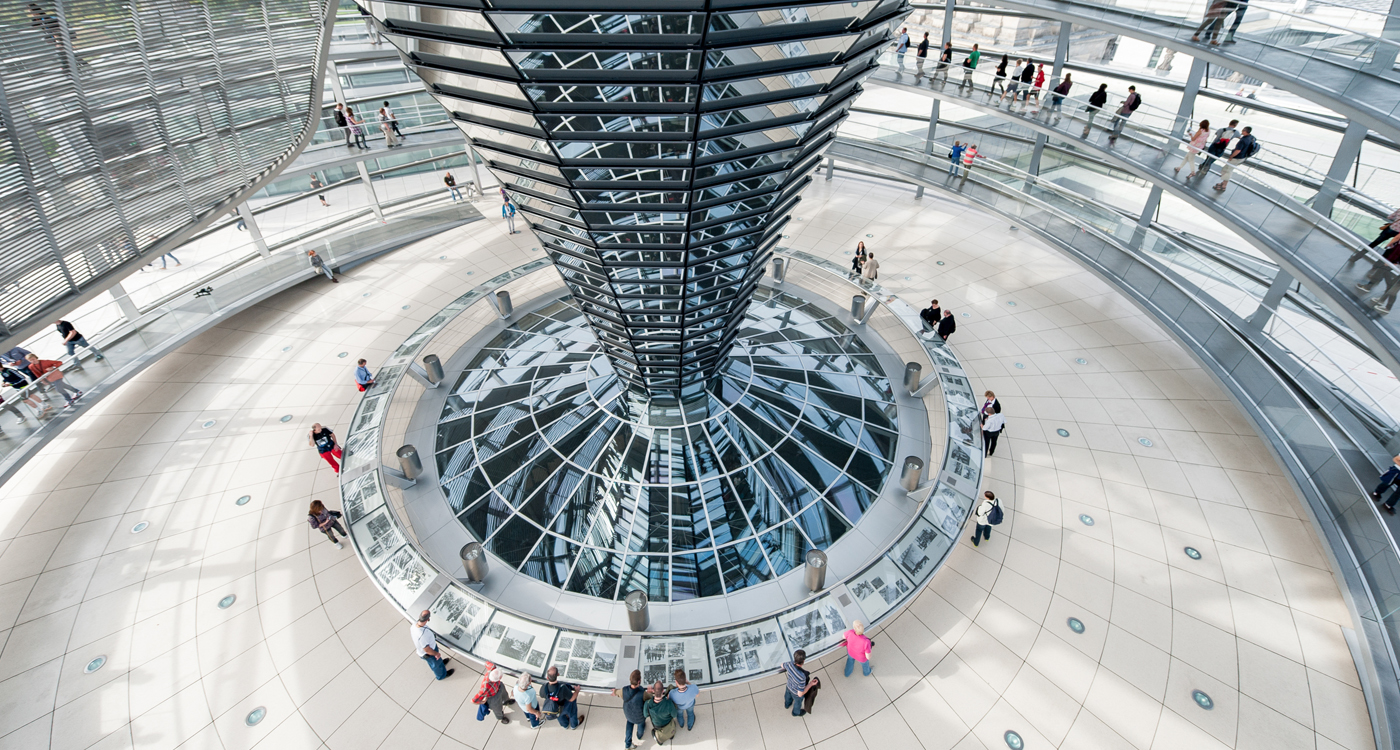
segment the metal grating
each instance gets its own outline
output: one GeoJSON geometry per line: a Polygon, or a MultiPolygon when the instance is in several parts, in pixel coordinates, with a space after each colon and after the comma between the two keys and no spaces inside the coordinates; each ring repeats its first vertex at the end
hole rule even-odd
{"type": "Polygon", "coordinates": [[[0,3],[0,224],[6,242],[0,272],[0,335],[18,330],[51,305],[85,291],[170,236],[204,219],[292,155],[321,105],[322,38],[327,14],[325,0],[131,0],[37,0],[0,3]]]}

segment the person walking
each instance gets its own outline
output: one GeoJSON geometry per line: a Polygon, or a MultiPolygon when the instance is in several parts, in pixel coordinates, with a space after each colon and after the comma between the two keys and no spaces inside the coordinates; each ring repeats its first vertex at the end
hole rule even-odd
{"type": "Polygon", "coordinates": [[[396,136],[392,121],[385,108],[380,108],[377,113],[377,120],[381,131],[385,138],[387,148],[395,148],[398,144],[398,136],[396,136]]]}
{"type": "Polygon", "coordinates": [[[503,218],[505,218],[507,222],[509,230],[508,234],[514,234],[519,232],[515,229],[515,223],[516,209],[512,203],[507,202],[503,204],[502,211],[503,218]]]}
{"type": "Polygon", "coordinates": [[[780,670],[786,675],[786,684],[784,696],[784,709],[791,709],[792,716],[797,717],[804,716],[808,709],[804,704],[808,700],[814,700],[815,693],[819,686],[819,679],[812,677],[804,667],[806,655],[804,650],[798,649],[793,654],[793,659],[780,665],[780,670]]]}
{"type": "MultiPolygon", "coordinates": [[[[0,397],[0,408],[13,414],[16,418],[16,424],[25,424],[27,420],[26,415],[21,411],[11,402],[6,402],[3,397],[0,397]]],[[[4,435],[3,431],[0,431],[0,435],[4,435]]]]}
{"type": "Polygon", "coordinates": [[[870,659],[873,643],[869,638],[864,635],[865,627],[863,622],[859,620],[852,621],[852,627],[845,634],[845,643],[848,653],[844,673],[844,677],[851,677],[856,663],[860,663],[863,676],[869,677],[873,671],[870,659]]]}
{"type": "Polygon", "coordinates": [[[984,453],[986,457],[991,457],[995,451],[999,437],[1005,425],[1005,416],[998,411],[984,416],[982,422],[982,431],[984,442],[984,453]]]}
{"type": "Polygon", "coordinates": [[[953,178],[958,176],[960,172],[961,161],[963,153],[966,147],[959,141],[955,141],[954,145],[950,149],[950,157],[949,178],[953,178]]]}
{"type": "Polygon", "coordinates": [[[1381,258],[1374,263],[1364,280],[1355,287],[1364,297],[1369,294],[1377,283],[1383,281],[1387,283],[1386,293],[1371,303],[1372,307],[1383,313],[1389,312],[1395,296],[1390,293],[1390,288],[1396,284],[1396,280],[1400,278],[1400,271],[1396,266],[1400,261],[1400,238],[1394,240],[1382,251],[1381,258]]]}
{"type": "Polygon", "coordinates": [[[980,50],[978,44],[974,44],[972,50],[963,62],[963,78],[958,87],[959,93],[965,86],[975,93],[975,84],[973,81],[973,75],[977,66],[980,61],[980,50]]]}
{"type": "Polygon", "coordinates": [[[1231,141],[1241,135],[1235,127],[1239,124],[1239,120],[1231,120],[1227,126],[1221,128],[1212,136],[1210,145],[1206,150],[1206,157],[1200,168],[1195,173],[1202,175],[1209,174],[1211,167],[1215,160],[1225,154],[1231,141]]]}
{"type": "Polygon", "coordinates": [[[64,343],[68,356],[74,357],[76,348],[80,346],[91,350],[95,355],[94,360],[99,361],[103,360],[104,356],[100,349],[88,342],[82,334],[77,331],[71,323],[65,320],[60,319],[55,321],[56,328],[64,343]]]}
{"type": "Polygon", "coordinates": [[[343,545],[336,535],[337,530],[341,536],[349,536],[340,523],[341,512],[328,510],[320,500],[313,500],[310,505],[308,513],[308,521],[312,528],[325,534],[337,549],[343,549],[343,545]]]}
{"type": "Polygon", "coordinates": [[[16,346],[0,355],[0,360],[18,364],[20,366],[24,366],[27,356],[32,352],[20,346],[16,346]]]}
{"type": "Polygon", "coordinates": [[[929,33],[925,32],[922,39],[916,49],[916,78],[922,77],[924,72],[924,66],[927,58],[930,43],[929,38],[929,33]]]}
{"type": "Polygon", "coordinates": [[[307,254],[310,264],[316,272],[323,274],[333,283],[339,283],[331,269],[318,254],[315,250],[308,250],[307,254]]]}
{"type": "MultiPolygon", "coordinates": [[[[35,378],[26,366],[16,361],[8,361],[0,369],[0,380],[19,392],[24,403],[31,408],[39,419],[46,417],[51,411],[51,407],[41,401],[35,394],[36,389],[28,387],[35,382],[35,378]]],[[[22,413],[17,413],[17,424],[23,424],[26,420],[22,413]]],[[[13,405],[10,410],[14,411],[13,405]]]]}
{"type": "Polygon", "coordinates": [[[488,712],[494,715],[500,724],[509,724],[510,720],[504,715],[504,707],[507,702],[507,694],[503,687],[503,674],[501,669],[493,664],[488,662],[479,687],[471,702],[478,706],[476,719],[483,722],[488,712]]]}
{"type": "Polygon", "coordinates": [[[540,708],[538,693],[532,682],[532,676],[528,673],[522,673],[517,679],[513,694],[515,702],[524,713],[532,728],[539,728],[543,724],[544,716],[540,708]]]}
{"type": "MultiPolygon", "coordinates": [[[[1400,209],[1396,209],[1389,214],[1383,224],[1379,226],[1380,233],[1374,240],[1369,243],[1368,248],[1373,249],[1400,233],[1400,209]]],[[[1355,263],[1367,254],[1366,248],[1357,251],[1349,258],[1348,263],[1355,263]]]]}
{"type": "Polygon", "coordinates": [[[1033,94],[1037,113],[1042,104],[1041,93],[1042,93],[1046,79],[1044,68],[1044,63],[1039,63],[1036,67],[1032,88],[1027,94],[1027,103],[1033,94]]]}
{"type": "Polygon", "coordinates": [[[669,696],[676,708],[678,721],[688,731],[692,731],[695,723],[695,706],[700,690],[699,686],[688,682],[685,669],[676,669],[673,673],[673,678],[675,685],[671,690],[669,696]]]}
{"type": "Polygon", "coordinates": [[[1230,0],[1230,10],[1233,14],[1231,26],[1221,43],[1224,44],[1235,44],[1235,36],[1242,23],[1245,11],[1248,6],[1249,0],[1230,0]]]}
{"type": "Polygon", "coordinates": [[[644,716],[652,723],[652,733],[658,744],[663,746],[675,736],[678,726],[676,706],[670,698],[663,684],[658,680],[652,685],[650,699],[644,704],[644,716]]]}
{"type": "Polygon", "coordinates": [[[1224,191],[1228,185],[1231,176],[1235,168],[1257,154],[1261,147],[1257,139],[1253,136],[1251,127],[1244,127],[1228,159],[1222,169],[1220,182],[1213,186],[1217,192],[1224,191]]]}
{"type": "Polygon", "coordinates": [[[1021,84],[1022,74],[1026,67],[1025,62],[1017,58],[1013,67],[1008,83],[1004,87],[1002,95],[998,100],[997,104],[998,108],[1008,95],[1011,97],[1011,103],[1014,105],[1018,97],[1018,90],[1021,84]]]}
{"type": "Polygon", "coordinates": [[[1174,168],[1174,173],[1179,173],[1184,167],[1192,167],[1186,179],[1196,177],[1195,164],[1197,157],[1204,149],[1209,141],[1210,133],[1210,124],[1208,120],[1201,120],[1197,129],[1188,140],[1186,153],[1180,165],[1174,168]]]}
{"type": "Polygon", "coordinates": [[[938,299],[933,299],[929,307],[920,311],[920,316],[923,332],[928,333],[936,330],[941,319],[941,309],[938,299]]]}
{"type": "Polygon", "coordinates": [[[999,502],[992,491],[985,491],[981,502],[975,510],[975,525],[972,540],[974,546],[980,546],[980,540],[985,539],[990,540],[991,526],[1000,520],[992,517],[994,508],[999,508],[999,502]]]}
{"type": "Polygon", "coordinates": [[[1136,93],[1135,86],[1129,85],[1129,93],[1116,113],[1110,131],[1109,144],[1114,144],[1122,132],[1127,120],[1140,105],[1142,101],[1141,96],[1136,93]]]}
{"type": "Polygon", "coordinates": [[[442,180],[449,190],[453,202],[457,202],[464,199],[452,173],[448,171],[442,180]]]}
{"type": "Polygon", "coordinates": [[[966,180],[970,176],[975,159],[984,157],[978,153],[976,144],[967,145],[962,154],[962,170],[960,176],[961,180],[966,180]]]}
{"type": "Polygon", "coordinates": [[[994,77],[994,81],[989,90],[989,98],[996,93],[996,89],[1000,87],[1004,95],[1005,92],[1005,82],[1007,75],[1007,67],[1009,63],[1008,55],[1004,53],[995,69],[994,77]]]}
{"type": "Polygon", "coordinates": [[[1387,513],[1391,515],[1395,514],[1394,508],[1400,497],[1400,454],[1392,458],[1392,465],[1380,476],[1378,485],[1371,491],[1370,496],[1373,501],[1379,502],[1384,491],[1389,487],[1395,486],[1389,498],[1383,506],[1387,513]]]}
{"type": "Polygon", "coordinates": [[[873,252],[868,255],[868,259],[864,262],[861,274],[862,278],[868,281],[873,282],[878,279],[878,272],[880,265],[873,252]]]}
{"type": "Polygon", "coordinates": [[[946,343],[949,337],[956,329],[956,322],[950,310],[943,310],[943,319],[941,319],[937,328],[937,333],[941,340],[946,343]]]}
{"type": "Polygon", "coordinates": [[[1081,137],[1087,138],[1089,136],[1095,117],[1106,103],[1108,97],[1107,88],[1108,84],[1104,83],[1100,85],[1099,89],[1091,94],[1087,105],[1084,109],[1088,112],[1085,126],[1081,137]]]}
{"type": "Polygon", "coordinates": [[[339,474],[340,468],[338,461],[343,455],[332,430],[328,427],[324,427],[319,423],[314,423],[310,432],[309,444],[315,447],[321,457],[339,474]]]}
{"type": "MultiPolygon", "coordinates": [[[[940,54],[936,69],[933,78],[941,77],[946,84],[948,71],[952,65],[953,55],[953,51],[951,42],[945,42],[940,54]]],[[[932,77],[930,82],[932,83],[932,77]]]]}
{"type": "Polygon", "coordinates": [[[364,392],[374,385],[374,380],[373,376],[367,367],[367,360],[362,358],[357,361],[357,368],[355,372],[355,379],[360,392],[364,392]]]}
{"type": "Polygon", "coordinates": [[[430,610],[423,610],[416,623],[411,625],[411,636],[416,650],[416,654],[428,664],[434,675],[436,680],[441,680],[452,675],[456,669],[446,669],[447,660],[443,657],[437,646],[435,634],[428,626],[431,616],[430,610]]]}
{"type": "Polygon", "coordinates": [[[347,148],[353,147],[352,140],[352,133],[349,127],[349,122],[345,112],[345,105],[342,103],[338,103],[333,111],[333,118],[337,128],[341,128],[345,136],[345,144],[347,148]]]}
{"type": "Polygon", "coordinates": [[[1230,11],[1232,4],[1232,0],[1212,0],[1207,8],[1202,22],[1193,33],[1191,41],[1200,43],[1203,32],[1206,36],[1206,40],[1211,46],[1220,44],[1216,37],[1223,23],[1225,17],[1230,11]]]}
{"type": "Polygon", "coordinates": [[[611,691],[612,695],[622,699],[625,722],[625,748],[629,750],[633,747],[633,735],[635,726],[635,735],[638,742],[643,741],[646,722],[644,706],[648,698],[648,690],[642,687],[642,675],[640,670],[633,670],[629,676],[629,684],[619,690],[615,688],[611,691]]]}
{"type": "Polygon", "coordinates": [[[910,38],[906,27],[901,29],[898,39],[895,53],[898,64],[898,70],[905,70],[904,57],[910,44],[910,38]]]}
{"type": "MultiPolygon", "coordinates": [[[[312,174],[310,177],[310,185],[312,192],[322,190],[323,185],[316,175],[312,174]]],[[[328,207],[330,205],[323,194],[318,193],[318,198],[323,207],[328,207]]]]}
{"type": "Polygon", "coordinates": [[[402,133],[397,118],[390,105],[390,101],[384,101],[381,111],[388,119],[390,125],[396,136],[400,139],[406,139],[407,136],[402,133]]]}
{"type": "Polygon", "coordinates": [[[27,355],[28,368],[37,382],[47,389],[55,390],[64,397],[67,407],[72,407],[83,394],[83,392],[65,382],[61,362],[53,360],[42,360],[36,355],[31,353],[27,355]]]}
{"type": "Polygon", "coordinates": [[[1072,77],[1070,73],[1065,73],[1064,77],[1059,84],[1052,89],[1050,110],[1054,113],[1054,119],[1052,124],[1057,125],[1060,121],[1062,117],[1062,106],[1064,99],[1068,96],[1072,86],[1072,77]]]}
{"type": "Polygon", "coordinates": [[[559,671],[557,667],[552,666],[546,671],[547,684],[545,688],[546,703],[552,702],[557,712],[559,724],[567,729],[577,729],[584,721],[586,717],[579,715],[577,700],[580,691],[576,686],[559,680],[559,671]]]}
{"type": "Polygon", "coordinates": [[[356,116],[352,108],[346,106],[345,113],[345,117],[347,121],[350,132],[355,140],[355,145],[363,150],[370,150],[365,137],[364,121],[356,116]]]}

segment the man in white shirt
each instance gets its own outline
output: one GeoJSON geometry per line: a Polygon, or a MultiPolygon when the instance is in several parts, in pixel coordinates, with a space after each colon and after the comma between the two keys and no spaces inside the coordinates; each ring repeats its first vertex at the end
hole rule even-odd
{"type": "Polygon", "coordinates": [[[397,119],[390,105],[389,101],[384,101],[383,106],[383,111],[392,130],[399,138],[407,138],[400,129],[397,119]]]}
{"type": "Polygon", "coordinates": [[[434,632],[427,625],[431,616],[429,610],[424,610],[415,624],[411,625],[410,629],[417,655],[429,664],[437,680],[441,680],[453,674],[455,669],[446,669],[447,659],[443,658],[437,647],[437,643],[434,632]]]}
{"type": "Polygon", "coordinates": [[[994,454],[999,436],[1005,424],[1005,416],[999,412],[995,412],[986,416],[983,422],[982,429],[985,456],[989,457],[994,454]]]}

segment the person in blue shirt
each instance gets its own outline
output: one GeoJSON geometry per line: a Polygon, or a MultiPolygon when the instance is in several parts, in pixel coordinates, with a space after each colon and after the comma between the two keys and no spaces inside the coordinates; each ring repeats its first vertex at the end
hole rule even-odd
{"type": "Polygon", "coordinates": [[[1224,191],[1235,168],[1256,154],[1260,149],[1257,139],[1253,136],[1251,127],[1243,127],[1241,131],[1241,135],[1236,142],[1233,150],[1221,171],[1221,181],[1214,186],[1215,191],[1224,191]]]}
{"type": "Polygon", "coordinates": [[[792,716],[801,717],[809,712],[819,687],[819,680],[811,676],[809,671],[804,668],[806,653],[800,649],[794,652],[792,661],[783,663],[780,668],[786,677],[785,702],[783,707],[791,709],[792,716]]]}
{"type": "Polygon", "coordinates": [[[367,367],[367,360],[362,358],[357,361],[357,368],[355,372],[355,377],[359,391],[364,392],[374,385],[374,380],[373,376],[367,367]]]}
{"type": "Polygon", "coordinates": [[[513,234],[518,233],[515,227],[515,223],[516,209],[512,203],[506,201],[502,208],[502,215],[507,221],[509,229],[509,234],[513,234]]]}
{"type": "Polygon", "coordinates": [[[966,148],[960,141],[955,141],[954,145],[950,150],[950,158],[951,162],[949,172],[949,177],[956,177],[959,173],[963,154],[966,148]]]}
{"type": "Polygon", "coordinates": [[[1395,488],[1383,507],[1391,515],[1395,514],[1394,508],[1400,497],[1400,484],[1396,484],[1400,477],[1400,454],[1393,458],[1393,465],[1386,470],[1381,476],[1378,484],[1370,494],[1373,501],[1379,502],[1384,491],[1394,484],[1395,488]]]}
{"type": "Polygon", "coordinates": [[[675,685],[670,692],[669,696],[676,708],[678,719],[682,719],[681,723],[688,731],[692,729],[695,723],[695,714],[694,707],[700,690],[698,686],[688,682],[685,669],[676,669],[673,674],[675,685]]]}

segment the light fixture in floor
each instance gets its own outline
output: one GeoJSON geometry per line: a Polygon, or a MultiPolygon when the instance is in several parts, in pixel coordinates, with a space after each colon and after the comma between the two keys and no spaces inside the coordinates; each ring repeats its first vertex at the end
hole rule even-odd
{"type": "Polygon", "coordinates": [[[1017,303],[1013,301],[1008,301],[1006,304],[1009,306],[1013,307],[1017,306],[1017,303]]]}
{"type": "Polygon", "coordinates": [[[1214,706],[1213,701],[1209,695],[1199,690],[1193,690],[1192,695],[1193,701],[1201,708],[1205,710],[1212,710],[1214,706]]]}
{"type": "Polygon", "coordinates": [[[221,609],[226,609],[232,606],[236,600],[236,595],[230,594],[220,599],[216,605],[221,609]]]}
{"type": "Polygon", "coordinates": [[[216,424],[216,420],[206,420],[201,426],[204,430],[212,427],[216,424]]]}
{"type": "Polygon", "coordinates": [[[1188,546],[1184,548],[1184,553],[1190,558],[1194,560],[1199,560],[1202,558],[1202,554],[1198,550],[1193,547],[1188,546]]]}
{"type": "Polygon", "coordinates": [[[341,352],[337,354],[338,359],[339,358],[344,358],[348,356],[348,352],[341,352]]]}
{"type": "Polygon", "coordinates": [[[265,717],[267,712],[265,707],[260,706],[249,712],[245,718],[245,724],[250,727],[254,726],[261,722],[265,717]]]}
{"type": "Polygon", "coordinates": [[[1084,358],[1076,358],[1076,363],[1080,365],[1088,365],[1088,360],[1084,358]]]}
{"type": "Polygon", "coordinates": [[[234,501],[237,506],[242,506],[247,504],[251,499],[251,495],[242,495],[234,501]]]}
{"type": "Polygon", "coordinates": [[[1012,730],[1007,730],[1004,735],[1004,740],[1008,746],[1014,750],[1021,750],[1025,747],[1024,742],[1019,734],[1012,730]]]}
{"type": "Polygon", "coordinates": [[[1145,447],[1153,447],[1153,442],[1149,438],[1143,437],[1138,438],[1138,442],[1145,447]]]}
{"type": "Polygon", "coordinates": [[[1025,364],[1023,363],[1018,362],[1013,365],[1018,369],[1025,369],[1025,364]]]}
{"type": "Polygon", "coordinates": [[[140,521],[131,528],[130,533],[135,534],[140,533],[145,530],[149,527],[149,522],[145,521],[140,521]]]}
{"type": "Polygon", "coordinates": [[[1085,631],[1085,626],[1083,622],[1077,618],[1071,616],[1067,621],[1068,626],[1075,634],[1083,634],[1085,631]]]}
{"type": "Polygon", "coordinates": [[[294,416],[290,414],[286,414],[288,415],[284,415],[280,418],[280,422],[285,423],[291,421],[294,416]]]}
{"type": "Polygon", "coordinates": [[[83,670],[85,674],[90,674],[99,670],[104,666],[107,659],[106,655],[100,655],[89,661],[83,670]]]}
{"type": "Polygon", "coordinates": [[[1069,431],[1063,428],[1060,428],[1055,431],[1061,437],[1069,437],[1070,435],[1069,431]]]}
{"type": "Polygon", "coordinates": [[[1084,525],[1088,526],[1092,526],[1096,523],[1092,516],[1085,514],[1080,514],[1079,519],[1084,525]]]}

